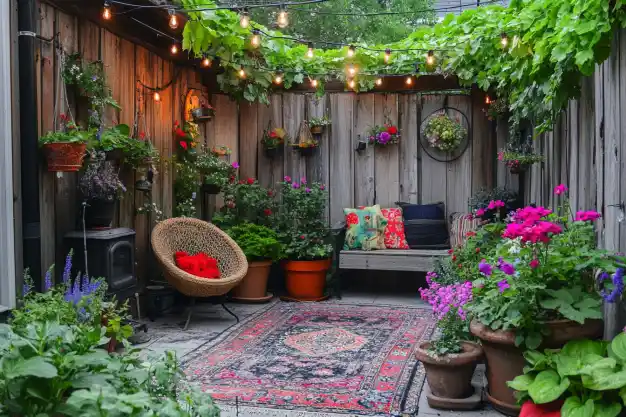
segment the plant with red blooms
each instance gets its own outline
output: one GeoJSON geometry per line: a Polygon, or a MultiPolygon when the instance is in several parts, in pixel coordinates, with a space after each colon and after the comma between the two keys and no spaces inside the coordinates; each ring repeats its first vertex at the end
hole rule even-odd
{"type": "Polygon", "coordinates": [[[280,128],[275,128],[270,130],[269,128],[264,131],[263,136],[261,140],[261,143],[265,151],[280,149],[284,147],[285,142],[289,140],[287,133],[284,129],[280,128]]]}
{"type": "Polygon", "coordinates": [[[265,226],[272,227],[276,217],[277,207],[274,197],[274,193],[259,184],[257,180],[253,178],[249,178],[236,182],[226,184],[223,189],[225,205],[216,213],[212,220],[215,224],[222,228],[227,229],[245,223],[251,223],[265,226]]]}
{"type": "Polygon", "coordinates": [[[197,145],[197,140],[200,135],[200,133],[198,125],[192,122],[186,122],[181,126],[177,120],[174,124],[174,129],[173,129],[175,141],[177,148],[184,156],[190,152],[194,152],[197,145]]]}
{"type": "Polygon", "coordinates": [[[531,142],[526,142],[522,144],[509,144],[506,148],[499,151],[498,154],[498,160],[510,168],[512,172],[525,170],[529,166],[536,163],[541,162],[544,160],[543,156],[534,152],[531,142]]]}
{"type": "Polygon", "coordinates": [[[399,143],[400,139],[400,131],[395,125],[387,124],[383,126],[375,126],[369,130],[368,137],[368,142],[377,146],[385,146],[399,143]]]}

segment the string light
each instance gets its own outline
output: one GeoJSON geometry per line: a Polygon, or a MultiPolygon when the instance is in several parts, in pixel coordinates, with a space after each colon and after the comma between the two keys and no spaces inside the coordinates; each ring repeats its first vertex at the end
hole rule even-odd
{"type": "Polygon", "coordinates": [[[104,3],[102,15],[103,19],[108,20],[110,20],[112,16],[110,5],[111,4],[107,1],[104,2],[104,3]]]}
{"type": "Polygon", "coordinates": [[[485,103],[487,104],[491,104],[491,100],[489,96],[487,95],[485,99],[485,103]]]}
{"type": "Polygon", "coordinates": [[[174,9],[169,9],[169,25],[171,29],[177,29],[179,25],[178,18],[176,14],[175,13],[174,9]]]}
{"type": "Polygon", "coordinates": [[[356,49],[353,45],[350,45],[348,49],[347,55],[350,59],[351,58],[355,55],[356,49]]]}
{"type": "Polygon", "coordinates": [[[259,47],[261,42],[260,33],[258,29],[253,29],[252,34],[253,32],[253,35],[251,39],[251,43],[254,48],[259,47]]]}
{"type": "Polygon", "coordinates": [[[386,64],[389,63],[391,56],[391,49],[388,48],[385,50],[384,61],[386,64]]]}
{"type": "Polygon", "coordinates": [[[356,69],[354,65],[352,63],[348,68],[348,72],[350,76],[354,76],[356,73],[356,69]]]}
{"type": "Polygon", "coordinates": [[[176,43],[174,43],[171,47],[171,53],[172,55],[176,55],[178,52],[178,47],[176,43]]]}
{"type": "Polygon", "coordinates": [[[155,91],[153,97],[154,101],[158,103],[159,102],[161,101],[161,97],[159,92],[157,91],[155,91]]]}
{"type": "Polygon", "coordinates": [[[426,61],[428,65],[433,65],[435,61],[434,52],[433,50],[429,50],[427,54],[427,56],[426,61]]]}
{"type": "Polygon", "coordinates": [[[309,44],[308,42],[308,46],[307,57],[309,58],[313,58],[314,54],[314,46],[312,42],[310,42],[309,44]]]}
{"type": "Polygon", "coordinates": [[[348,83],[349,88],[354,89],[356,84],[354,79],[350,79],[348,83]]]}
{"type": "Polygon", "coordinates": [[[315,79],[311,79],[311,87],[316,88],[318,87],[318,81],[315,79]]]}
{"type": "Polygon", "coordinates": [[[247,9],[244,8],[240,13],[239,17],[240,19],[240,26],[243,28],[245,28],[249,27],[250,22],[250,18],[247,9]]]}
{"type": "Polygon", "coordinates": [[[413,83],[413,77],[411,76],[407,76],[405,82],[407,86],[411,86],[413,83]]]}
{"type": "Polygon", "coordinates": [[[203,60],[202,58],[202,66],[206,68],[210,67],[211,65],[211,61],[207,56],[204,56],[203,60]]]}
{"type": "Polygon", "coordinates": [[[375,82],[377,86],[382,86],[383,82],[382,78],[377,78],[375,82]]]}
{"type": "Polygon", "coordinates": [[[284,6],[281,6],[278,16],[277,20],[277,24],[280,28],[284,28],[288,26],[289,21],[288,20],[288,15],[286,10],[284,6]]]}
{"type": "Polygon", "coordinates": [[[502,32],[501,35],[501,43],[503,47],[506,47],[508,44],[508,37],[506,33],[504,32],[502,32]]]}
{"type": "Polygon", "coordinates": [[[239,71],[238,74],[240,78],[245,79],[246,77],[246,73],[244,69],[243,70],[243,66],[239,71]]]}
{"type": "Polygon", "coordinates": [[[275,76],[274,79],[274,83],[278,85],[282,83],[283,81],[283,75],[282,71],[278,71],[275,76]]]}

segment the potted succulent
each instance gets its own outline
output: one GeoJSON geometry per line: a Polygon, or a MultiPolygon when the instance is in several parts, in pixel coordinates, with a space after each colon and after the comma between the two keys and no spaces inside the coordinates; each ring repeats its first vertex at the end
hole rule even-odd
{"type": "MultiPolygon", "coordinates": [[[[560,348],[569,340],[602,336],[602,298],[595,290],[594,270],[598,268],[614,274],[612,280],[620,294],[623,288],[620,268],[626,261],[596,247],[593,221],[601,216],[595,211],[581,211],[570,217],[569,204],[566,198],[556,212],[546,208],[529,206],[515,212],[504,228],[494,250],[474,266],[475,275],[473,299],[468,308],[472,315],[471,332],[481,340],[487,361],[488,397],[496,409],[510,415],[519,413],[513,391],[505,384],[521,373],[524,365],[523,348],[534,349],[540,346],[547,348],[560,348]]],[[[568,188],[561,183],[554,191],[559,196],[565,196],[568,188]]],[[[614,299],[616,295],[612,292],[604,295],[607,300],[614,299]]]]}
{"type": "Polygon", "coordinates": [[[331,120],[326,116],[322,116],[324,117],[316,118],[311,118],[308,122],[310,129],[311,133],[314,135],[318,135],[322,134],[325,127],[331,125],[331,120]]]}
{"type": "Polygon", "coordinates": [[[117,171],[113,165],[105,160],[105,153],[92,151],[88,165],[79,182],[79,189],[83,197],[85,204],[84,208],[85,212],[85,226],[88,228],[103,228],[110,227],[112,222],[115,211],[115,206],[117,202],[126,189],[120,180],[117,171]]]}
{"type": "Polygon", "coordinates": [[[200,107],[196,108],[191,111],[191,114],[195,122],[197,123],[210,121],[214,115],[215,111],[213,107],[207,102],[204,99],[200,101],[200,107]]]}
{"type": "Polygon", "coordinates": [[[436,268],[439,272],[429,272],[426,277],[428,288],[420,289],[421,297],[432,306],[440,334],[437,340],[424,342],[420,344],[416,351],[416,357],[423,363],[431,393],[426,396],[431,407],[449,409],[469,409],[477,407],[480,403],[480,397],[474,399],[474,389],[471,382],[477,363],[481,360],[483,353],[482,348],[476,343],[470,341],[466,304],[472,300],[472,283],[468,281],[462,283],[456,274],[446,273],[452,269],[444,268],[436,268]]]}
{"type": "Polygon", "coordinates": [[[47,159],[48,171],[67,172],[79,171],[86,153],[86,147],[88,140],[92,133],[82,130],[75,122],[71,120],[64,114],[60,114],[60,131],[51,131],[39,138],[39,145],[43,150],[47,159]]]}
{"type": "Polygon", "coordinates": [[[290,299],[301,301],[316,301],[324,299],[324,292],[327,272],[330,267],[333,246],[327,242],[329,231],[324,219],[324,215],[327,199],[327,192],[324,184],[314,183],[310,184],[303,178],[299,181],[294,181],[287,175],[281,185],[282,209],[280,214],[277,228],[282,241],[285,246],[286,261],[284,267],[286,274],[286,287],[290,299]]]}
{"type": "Polygon", "coordinates": [[[512,174],[519,174],[527,170],[530,165],[540,162],[544,160],[543,156],[534,152],[530,143],[523,143],[525,144],[517,145],[511,144],[507,145],[506,149],[503,149],[498,152],[498,160],[507,166],[512,174]]]}
{"type": "Polygon", "coordinates": [[[258,302],[268,301],[272,298],[271,294],[267,294],[267,284],[272,263],[281,259],[284,253],[283,246],[279,241],[276,232],[267,227],[250,223],[245,223],[233,227],[227,231],[230,237],[237,243],[244,253],[248,261],[248,270],[242,281],[232,292],[232,298],[239,301],[258,302]]]}
{"type": "Polygon", "coordinates": [[[396,126],[389,124],[382,126],[375,126],[370,129],[367,135],[369,144],[375,145],[379,147],[383,147],[394,144],[398,143],[400,139],[400,134],[399,130],[396,126]]]}
{"type": "Polygon", "coordinates": [[[205,151],[196,154],[195,166],[197,170],[203,178],[202,188],[205,193],[212,194],[219,194],[223,187],[227,185],[234,176],[238,166],[237,162],[231,163],[221,158],[213,152],[205,151]]]}
{"type": "Polygon", "coordinates": [[[283,149],[285,141],[289,139],[285,130],[281,128],[275,128],[270,130],[268,126],[268,129],[264,130],[263,136],[261,140],[262,145],[265,153],[268,158],[272,158],[278,155],[282,154],[283,149]]]}
{"type": "Polygon", "coordinates": [[[423,134],[429,146],[441,152],[453,152],[458,148],[467,134],[467,129],[464,128],[458,118],[454,120],[444,112],[431,116],[424,126],[423,130],[423,134]]]}

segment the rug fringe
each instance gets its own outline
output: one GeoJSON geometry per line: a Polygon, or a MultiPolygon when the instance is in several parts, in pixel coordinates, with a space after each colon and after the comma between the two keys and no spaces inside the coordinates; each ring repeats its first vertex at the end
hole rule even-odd
{"type": "Polygon", "coordinates": [[[220,417],[407,417],[411,414],[400,414],[402,415],[385,413],[373,415],[371,414],[365,415],[350,413],[335,413],[293,410],[264,408],[244,406],[234,407],[236,406],[222,405],[218,403],[217,404],[221,411],[220,413],[220,417]]]}

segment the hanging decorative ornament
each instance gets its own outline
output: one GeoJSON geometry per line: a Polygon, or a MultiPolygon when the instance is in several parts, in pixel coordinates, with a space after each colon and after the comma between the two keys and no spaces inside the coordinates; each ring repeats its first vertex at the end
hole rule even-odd
{"type": "Polygon", "coordinates": [[[246,8],[244,8],[240,13],[239,17],[240,19],[240,25],[242,28],[246,28],[249,27],[250,22],[250,18],[248,12],[246,8]]]}
{"type": "Polygon", "coordinates": [[[104,20],[110,20],[112,16],[112,14],[110,4],[107,0],[106,2],[105,0],[103,8],[102,16],[104,20]]]}

